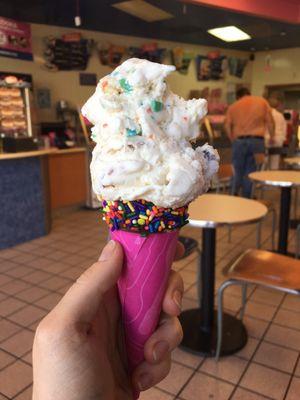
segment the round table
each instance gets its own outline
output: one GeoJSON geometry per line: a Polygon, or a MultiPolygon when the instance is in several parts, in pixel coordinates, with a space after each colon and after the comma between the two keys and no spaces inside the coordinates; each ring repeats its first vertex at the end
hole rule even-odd
{"type": "Polygon", "coordinates": [[[300,167],[300,156],[297,156],[293,157],[289,157],[284,159],[284,162],[290,166],[293,167],[300,167]]]}
{"type": "MultiPolygon", "coordinates": [[[[202,243],[201,266],[201,277],[202,295],[200,300],[201,308],[186,310],[181,314],[180,319],[183,328],[184,336],[181,345],[185,350],[198,354],[209,356],[214,356],[215,354],[217,339],[217,316],[214,307],[215,271],[216,235],[216,227],[227,225],[252,223],[260,221],[267,213],[267,207],[256,201],[233,196],[217,194],[206,194],[199,197],[189,205],[190,224],[194,227],[203,228],[202,243]]],[[[247,343],[247,333],[245,328],[241,321],[225,312],[223,318],[223,337],[221,355],[229,355],[241,349],[247,343]]]]}
{"type": "Polygon", "coordinates": [[[260,171],[249,174],[249,178],[254,181],[268,185],[273,186],[280,187],[281,191],[280,210],[279,226],[278,245],[277,251],[282,254],[287,254],[288,240],[288,235],[290,216],[291,192],[292,187],[300,186],[300,171],[290,170],[272,170],[270,171],[260,171]]]}
{"type": "MultiPolygon", "coordinates": [[[[287,165],[289,168],[293,169],[300,170],[300,156],[295,156],[293,157],[285,158],[284,161],[287,165]]],[[[297,187],[295,194],[295,218],[290,220],[290,228],[294,229],[298,229],[297,228],[300,223],[300,219],[297,218],[297,212],[298,196],[298,192],[297,187]]]]}

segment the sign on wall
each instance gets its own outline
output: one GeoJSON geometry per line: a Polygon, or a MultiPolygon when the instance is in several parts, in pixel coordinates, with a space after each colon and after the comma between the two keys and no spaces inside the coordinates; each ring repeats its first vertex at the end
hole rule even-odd
{"type": "Polygon", "coordinates": [[[80,85],[85,86],[96,86],[97,84],[97,75],[93,73],[80,73],[79,76],[79,81],[80,85]]]}
{"type": "Polygon", "coordinates": [[[4,56],[8,57],[32,61],[33,60],[31,40],[31,28],[30,24],[16,21],[11,19],[0,17],[0,56],[4,56]]]}
{"type": "Polygon", "coordinates": [[[36,94],[37,104],[40,109],[46,109],[51,107],[51,97],[50,90],[47,88],[39,88],[36,90],[36,94]]]}

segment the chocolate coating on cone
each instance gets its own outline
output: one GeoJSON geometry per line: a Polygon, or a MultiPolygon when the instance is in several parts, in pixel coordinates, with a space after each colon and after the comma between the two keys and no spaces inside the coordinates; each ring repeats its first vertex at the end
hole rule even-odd
{"type": "Polygon", "coordinates": [[[122,230],[129,231],[143,235],[147,235],[153,233],[160,233],[177,230],[188,223],[188,217],[187,206],[181,207],[176,209],[157,207],[152,203],[144,200],[132,201],[107,201],[103,200],[101,210],[104,214],[103,218],[112,230],[122,230]]]}

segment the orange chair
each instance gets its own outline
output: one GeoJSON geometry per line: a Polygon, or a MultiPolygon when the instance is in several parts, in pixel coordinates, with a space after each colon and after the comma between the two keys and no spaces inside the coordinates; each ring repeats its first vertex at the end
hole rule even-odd
{"type": "Polygon", "coordinates": [[[242,304],[239,318],[243,319],[244,312],[247,300],[246,296],[248,283],[285,292],[291,294],[300,295],[300,261],[290,257],[262,250],[255,250],[248,250],[241,255],[230,267],[223,270],[224,275],[229,278],[220,287],[217,294],[218,300],[218,332],[217,341],[216,360],[219,360],[222,344],[222,332],[223,300],[224,289],[232,285],[241,285],[242,289],[242,304]]]}
{"type": "Polygon", "coordinates": [[[215,178],[216,192],[220,194],[220,191],[225,192],[227,187],[231,186],[230,185],[231,180],[233,176],[233,168],[232,164],[227,163],[229,164],[221,164],[215,178]]]}

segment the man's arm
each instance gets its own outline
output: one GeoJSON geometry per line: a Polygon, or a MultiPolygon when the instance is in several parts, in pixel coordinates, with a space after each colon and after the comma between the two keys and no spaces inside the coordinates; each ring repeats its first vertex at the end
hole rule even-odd
{"type": "Polygon", "coordinates": [[[267,105],[266,116],[266,124],[268,131],[270,135],[270,139],[273,140],[275,137],[275,124],[270,107],[268,106],[267,105]]]}

